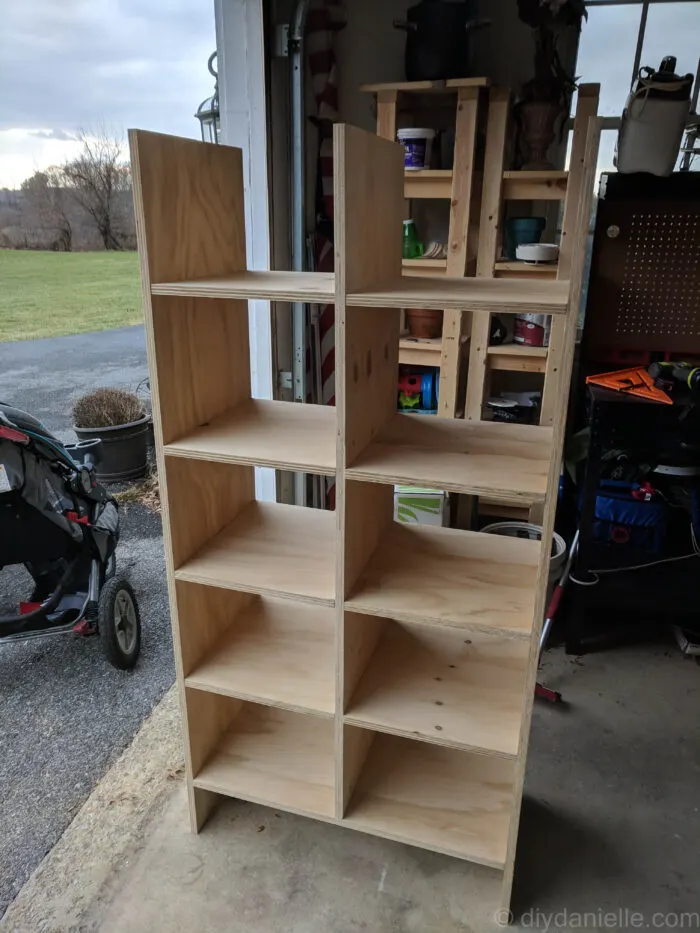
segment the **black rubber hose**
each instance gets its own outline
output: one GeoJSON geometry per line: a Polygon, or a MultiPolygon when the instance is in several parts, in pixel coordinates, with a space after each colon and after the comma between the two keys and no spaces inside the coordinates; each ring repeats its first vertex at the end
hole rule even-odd
{"type": "Polygon", "coordinates": [[[80,556],[80,554],[68,564],[54,591],[48,599],[42,604],[40,608],[30,613],[10,616],[0,616],[0,638],[7,635],[13,635],[30,628],[32,623],[45,619],[58,605],[63,594],[64,589],[77,566],[80,556]]]}

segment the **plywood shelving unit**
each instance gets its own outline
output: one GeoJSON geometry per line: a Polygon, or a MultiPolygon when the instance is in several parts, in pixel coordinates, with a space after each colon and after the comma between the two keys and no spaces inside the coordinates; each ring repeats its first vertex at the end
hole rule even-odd
{"type": "MultiPolygon", "coordinates": [[[[200,830],[220,796],[234,796],[479,863],[501,873],[503,905],[509,904],[559,463],[566,393],[562,391],[558,418],[551,427],[474,423],[395,413],[401,307],[422,306],[486,312],[549,311],[565,321],[567,368],[571,363],[587,218],[581,220],[579,247],[569,281],[524,281],[402,277],[403,154],[400,146],[350,127],[335,128],[336,277],[299,273],[246,272],[241,151],[139,131],[130,133],[175,652],[185,731],[187,779],[193,830],[200,830]],[[251,399],[247,300],[268,297],[319,301],[336,302],[337,409],[251,399]],[[395,481],[545,506],[544,544],[451,529],[398,525],[392,520],[395,481]],[[336,513],[255,500],[255,466],[336,476],[336,513]]],[[[588,155],[595,164],[593,132],[588,155]]]]}

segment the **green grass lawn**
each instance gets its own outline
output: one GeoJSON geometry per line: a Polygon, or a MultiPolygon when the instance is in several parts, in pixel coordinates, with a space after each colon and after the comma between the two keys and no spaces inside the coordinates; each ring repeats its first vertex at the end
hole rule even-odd
{"type": "Polygon", "coordinates": [[[143,322],[138,257],[136,252],[81,252],[69,253],[0,249],[0,342],[22,340],[123,327],[143,322]]]}

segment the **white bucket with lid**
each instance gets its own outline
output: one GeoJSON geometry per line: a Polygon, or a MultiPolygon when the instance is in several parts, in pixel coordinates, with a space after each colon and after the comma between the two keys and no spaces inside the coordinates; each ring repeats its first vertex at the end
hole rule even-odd
{"type": "MultiPolygon", "coordinates": [[[[484,533],[515,537],[526,538],[532,540],[541,540],[542,532],[541,526],[531,523],[519,521],[506,521],[493,523],[480,530],[484,533]]],[[[552,549],[546,606],[548,606],[554,587],[563,569],[567,555],[567,546],[565,540],[558,534],[554,532],[552,540],[552,549]]]]}
{"type": "Polygon", "coordinates": [[[436,130],[425,128],[406,128],[398,131],[396,139],[404,145],[405,157],[404,164],[406,170],[421,170],[430,167],[434,139],[436,134],[436,130]]]}

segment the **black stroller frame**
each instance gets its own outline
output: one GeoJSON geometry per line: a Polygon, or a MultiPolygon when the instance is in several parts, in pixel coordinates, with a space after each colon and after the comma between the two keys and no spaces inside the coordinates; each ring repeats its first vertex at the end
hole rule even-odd
{"type": "Polygon", "coordinates": [[[112,665],[125,670],[135,665],[140,649],[140,619],[135,595],[129,582],[116,574],[115,552],[119,537],[119,504],[96,479],[96,468],[99,463],[101,442],[95,440],[64,446],[32,415],[0,402],[0,567],[23,563],[35,582],[31,601],[21,604],[18,614],[0,616],[0,643],[59,634],[100,635],[106,656],[112,665]]]}

